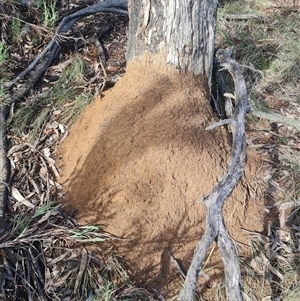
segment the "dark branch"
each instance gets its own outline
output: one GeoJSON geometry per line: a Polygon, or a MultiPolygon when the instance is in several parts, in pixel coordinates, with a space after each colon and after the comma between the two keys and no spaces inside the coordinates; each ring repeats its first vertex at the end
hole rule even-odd
{"type": "Polygon", "coordinates": [[[23,85],[12,96],[10,103],[10,105],[19,101],[26,95],[38,80],[45,71],[50,65],[54,57],[59,46],[58,44],[59,36],[67,33],[74,24],[82,18],[92,14],[103,12],[108,13],[117,13],[123,15],[128,15],[127,9],[128,5],[128,0],[108,0],[82,9],[74,13],[63,18],[58,27],[56,31],[54,36],[46,48],[34,59],[30,65],[11,82],[10,88],[27,75],[35,68],[35,71],[23,85]]]}

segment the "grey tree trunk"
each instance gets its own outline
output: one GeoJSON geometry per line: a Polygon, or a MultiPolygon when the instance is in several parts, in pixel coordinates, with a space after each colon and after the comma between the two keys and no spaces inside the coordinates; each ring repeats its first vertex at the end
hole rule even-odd
{"type": "Polygon", "coordinates": [[[146,51],[157,54],[161,54],[165,56],[166,63],[172,64],[179,68],[182,72],[192,72],[196,75],[206,75],[210,84],[213,59],[215,31],[215,23],[218,0],[129,0],[129,36],[127,56],[127,60],[130,60],[137,56],[141,56],[146,51]]]}

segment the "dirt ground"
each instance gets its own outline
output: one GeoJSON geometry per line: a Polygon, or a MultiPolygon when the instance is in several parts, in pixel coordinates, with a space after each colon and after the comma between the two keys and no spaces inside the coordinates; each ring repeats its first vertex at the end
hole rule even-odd
{"type": "MultiPolygon", "coordinates": [[[[230,136],[224,128],[218,128],[209,132],[204,129],[215,121],[208,99],[206,83],[202,77],[195,78],[190,74],[180,74],[175,68],[165,65],[157,58],[146,57],[130,63],[124,77],[110,90],[90,104],[73,128],[69,136],[60,146],[61,172],[60,182],[66,191],[63,201],[68,209],[78,211],[77,218],[80,223],[105,224],[107,231],[127,240],[113,244],[114,252],[124,260],[135,282],[148,288],[158,290],[167,298],[177,295],[181,281],[170,261],[170,250],[186,273],[195,247],[204,231],[205,221],[205,205],[198,200],[209,193],[225,170],[230,156],[230,136]]],[[[241,229],[263,232],[264,202],[255,185],[258,157],[253,150],[248,152],[247,165],[244,178],[227,201],[224,210],[227,226],[238,247],[249,243],[247,233],[241,229]]],[[[206,263],[204,271],[205,275],[200,277],[201,288],[200,292],[209,300],[223,273],[223,267],[218,251],[214,250],[206,263]]],[[[246,255],[249,250],[245,247],[239,247],[240,254],[246,255]]]]}

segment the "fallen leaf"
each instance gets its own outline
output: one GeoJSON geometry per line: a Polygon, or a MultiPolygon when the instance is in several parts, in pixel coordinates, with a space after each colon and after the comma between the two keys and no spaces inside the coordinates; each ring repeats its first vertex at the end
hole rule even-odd
{"type": "Polygon", "coordinates": [[[50,153],[51,154],[50,148],[44,148],[43,151],[45,157],[50,157],[50,153]]]}
{"type": "Polygon", "coordinates": [[[61,114],[62,111],[60,110],[55,110],[51,113],[54,115],[57,115],[61,114]]]}
{"type": "Polygon", "coordinates": [[[22,196],[20,192],[19,192],[17,188],[13,187],[12,186],[11,192],[13,197],[19,202],[20,202],[26,206],[30,208],[35,208],[35,206],[22,196]]]}

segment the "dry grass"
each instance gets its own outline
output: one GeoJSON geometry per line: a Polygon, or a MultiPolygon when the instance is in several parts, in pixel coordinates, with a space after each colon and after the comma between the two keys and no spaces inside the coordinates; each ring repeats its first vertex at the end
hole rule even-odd
{"type": "Polygon", "coordinates": [[[296,85],[299,81],[299,51],[296,50],[300,47],[299,37],[300,19],[298,10],[293,10],[288,7],[283,7],[279,9],[273,9],[274,3],[269,1],[255,0],[257,1],[224,1],[224,5],[219,8],[218,17],[218,31],[217,44],[219,48],[234,46],[236,58],[239,63],[251,67],[251,69],[245,69],[245,75],[246,79],[249,84],[249,94],[250,98],[254,98],[258,96],[258,91],[266,89],[278,88],[279,82],[283,90],[285,86],[296,85]],[[260,19],[232,20],[226,17],[231,14],[251,14],[262,17],[260,19]],[[253,72],[253,69],[260,70],[265,77],[262,81],[261,73],[253,72]]]}
{"type": "Polygon", "coordinates": [[[25,210],[9,217],[10,226],[0,240],[0,259],[2,271],[0,296],[6,300],[33,300],[109,300],[126,298],[128,300],[151,300],[151,296],[146,291],[133,287],[126,273],[122,268],[116,257],[112,256],[105,259],[99,260],[83,246],[93,243],[100,243],[112,238],[109,234],[105,234],[100,227],[92,226],[78,226],[63,214],[60,206],[50,203],[45,205],[39,205],[35,208],[25,210]]]}

